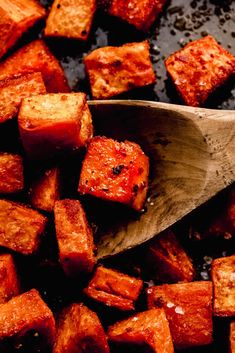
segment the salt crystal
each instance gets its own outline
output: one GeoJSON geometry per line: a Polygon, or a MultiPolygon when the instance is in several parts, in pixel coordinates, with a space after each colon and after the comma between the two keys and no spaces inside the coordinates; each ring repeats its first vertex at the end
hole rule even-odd
{"type": "Polygon", "coordinates": [[[177,314],[184,315],[184,311],[183,311],[182,307],[178,306],[175,308],[175,311],[177,314]]]}
{"type": "Polygon", "coordinates": [[[169,302],[165,305],[169,308],[170,308],[174,307],[174,303],[170,302],[169,302]]]}

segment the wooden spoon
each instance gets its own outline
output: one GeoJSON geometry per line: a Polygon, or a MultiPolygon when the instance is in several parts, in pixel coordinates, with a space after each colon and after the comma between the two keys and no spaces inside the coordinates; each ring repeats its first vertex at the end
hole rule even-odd
{"type": "Polygon", "coordinates": [[[113,255],[147,241],[170,226],[223,189],[235,181],[235,111],[213,110],[146,101],[132,101],[110,100],[108,101],[93,101],[89,102],[94,121],[96,135],[103,135],[120,140],[127,139],[139,143],[150,159],[151,170],[148,199],[146,205],[146,212],[138,216],[123,208],[126,211],[116,211],[115,215],[111,214],[112,210],[106,209],[101,222],[98,226],[100,238],[98,244],[98,258],[113,255]]]}

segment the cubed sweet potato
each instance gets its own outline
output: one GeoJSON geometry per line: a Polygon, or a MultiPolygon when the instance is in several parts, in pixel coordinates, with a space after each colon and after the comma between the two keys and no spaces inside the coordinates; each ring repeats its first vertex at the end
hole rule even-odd
{"type": "Polygon", "coordinates": [[[42,173],[40,175],[32,184],[30,190],[30,197],[31,205],[35,208],[49,212],[53,211],[55,203],[60,197],[60,173],[59,168],[55,167],[54,168],[48,169],[42,173]]]}
{"type": "Polygon", "coordinates": [[[174,351],[171,335],[168,322],[165,313],[163,309],[152,309],[139,313],[134,316],[123,321],[117,323],[112,326],[108,328],[108,338],[112,341],[116,343],[123,344],[132,344],[142,346],[148,346],[153,352],[158,353],[173,353],[174,351]]]}
{"type": "Polygon", "coordinates": [[[188,283],[167,284],[149,288],[147,292],[148,296],[148,305],[149,309],[156,307],[160,307],[164,309],[169,323],[174,345],[176,349],[181,349],[205,345],[212,343],[212,334],[213,330],[212,315],[212,282],[199,281],[188,283]]]}
{"type": "Polygon", "coordinates": [[[59,37],[63,37],[82,40],[87,40],[89,35],[92,23],[93,18],[96,8],[96,0],[55,0],[53,4],[46,23],[45,34],[46,36],[59,37]]]}
{"type": "Polygon", "coordinates": [[[42,94],[46,93],[46,89],[43,81],[41,73],[37,72],[33,73],[20,75],[17,75],[7,78],[4,80],[0,81],[0,123],[2,123],[13,118],[17,115],[22,99],[33,95],[42,94]]]}
{"type": "MultiPolygon", "coordinates": [[[[5,352],[6,347],[10,347],[6,352],[13,352],[14,348],[25,344],[24,339],[32,332],[36,334],[40,337],[41,347],[50,346],[53,344],[55,336],[55,323],[52,312],[50,310],[41,298],[37,290],[33,289],[30,291],[15,297],[0,306],[0,350],[5,352]]],[[[33,350],[33,346],[27,348],[33,350]]]]}
{"type": "Polygon", "coordinates": [[[105,99],[122,93],[130,90],[134,88],[149,85],[155,83],[156,78],[153,69],[150,58],[149,47],[148,41],[145,41],[137,43],[129,43],[119,47],[103,47],[95,50],[86,56],[84,60],[85,67],[89,77],[92,95],[96,99],[105,99]]]}
{"type": "Polygon", "coordinates": [[[85,93],[71,93],[69,94],[50,94],[34,96],[29,98],[24,99],[23,98],[18,117],[19,129],[24,149],[30,158],[40,157],[41,158],[49,158],[60,152],[65,150],[70,152],[86,145],[91,138],[93,133],[92,118],[87,103],[85,93]]]}
{"type": "Polygon", "coordinates": [[[0,257],[0,304],[4,303],[8,301],[13,297],[18,295],[20,292],[20,285],[17,273],[16,268],[13,257],[11,254],[1,254],[0,257]]]}
{"type": "Polygon", "coordinates": [[[0,65],[0,80],[5,79],[14,75],[30,73],[35,72],[41,72],[46,88],[47,92],[52,93],[63,92],[65,93],[70,91],[64,72],[62,68],[57,60],[46,45],[42,40],[36,40],[23,47],[18,50],[4,61],[0,65]]]}
{"type": "Polygon", "coordinates": [[[94,255],[94,247],[92,231],[88,224],[85,213],[79,201],[75,200],[66,199],[62,200],[56,201],[54,209],[55,219],[56,236],[58,241],[60,261],[65,273],[70,276],[74,276],[82,274],[87,274],[92,271],[96,261],[94,255]]]}
{"type": "Polygon", "coordinates": [[[161,12],[163,7],[167,0],[111,0],[111,5],[108,10],[109,14],[113,15],[125,21],[134,26],[138,29],[144,31],[148,31],[156,19],[161,12]]]}
{"type": "Polygon", "coordinates": [[[13,202],[5,200],[0,200],[0,245],[25,255],[29,255],[37,251],[39,244],[40,239],[45,227],[47,218],[42,215],[36,211],[29,208],[23,205],[13,202]]]}
{"type": "Polygon", "coordinates": [[[140,292],[144,283],[140,280],[122,273],[100,266],[96,269],[96,271],[88,286],[84,291],[89,297],[106,305],[123,311],[134,310],[134,305],[139,296],[140,292]]]}
{"type": "Polygon", "coordinates": [[[184,48],[170,56],[165,63],[167,71],[184,101],[188,105],[197,107],[202,105],[213,91],[224,83],[235,71],[235,57],[218,44],[212,36],[207,36],[203,38],[187,44],[184,48]]]}
{"type": "Polygon", "coordinates": [[[24,187],[23,162],[22,157],[19,155],[12,154],[6,153],[0,153],[0,193],[12,193],[22,191],[24,187]]]}
{"type": "Polygon", "coordinates": [[[195,271],[191,260],[182,247],[174,234],[171,230],[167,230],[156,237],[149,245],[147,249],[147,258],[148,266],[152,276],[161,282],[171,283],[178,282],[188,282],[192,281],[195,275],[195,271]]]}
{"type": "Polygon", "coordinates": [[[233,321],[232,323],[231,321],[230,328],[230,353],[235,353],[235,321],[233,321]]]}
{"type": "Polygon", "coordinates": [[[212,263],[212,268],[211,272],[213,284],[214,292],[214,315],[219,316],[235,316],[235,255],[229,257],[219,258],[215,259],[212,263]]]}
{"type": "Polygon", "coordinates": [[[146,198],[148,184],[149,164],[148,158],[137,144],[129,141],[122,142],[118,142],[112,139],[98,136],[92,139],[89,145],[82,167],[78,189],[81,194],[89,194],[102,199],[123,203],[129,205],[139,212],[142,208],[146,198]]]}
{"type": "Polygon", "coordinates": [[[77,304],[73,303],[67,308],[63,311],[58,323],[57,335],[53,351],[53,353],[73,353],[77,352],[98,353],[109,353],[109,348],[104,330],[102,326],[96,313],[92,311],[82,304],[77,304]]]}
{"type": "Polygon", "coordinates": [[[39,2],[35,0],[0,0],[0,58],[15,44],[25,31],[26,33],[30,27],[31,27],[38,21],[45,17],[46,13],[45,9],[41,6],[39,2]]]}

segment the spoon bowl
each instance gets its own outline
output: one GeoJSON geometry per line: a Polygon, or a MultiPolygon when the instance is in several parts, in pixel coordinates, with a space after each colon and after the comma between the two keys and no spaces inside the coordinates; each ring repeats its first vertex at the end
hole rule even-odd
{"type": "Polygon", "coordinates": [[[102,258],[113,255],[138,245],[150,239],[170,226],[223,189],[235,181],[235,112],[188,107],[156,102],[138,101],[126,101],[92,101],[88,103],[93,116],[96,135],[104,135],[119,140],[130,140],[138,143],[150,159],[150,172],[148,198],[143,213],[139,215],[123,208],[119,208],[111,215],[112,208],[106,207],[103,211],[102,222],[98,223],[98,257],[102,258]]]}

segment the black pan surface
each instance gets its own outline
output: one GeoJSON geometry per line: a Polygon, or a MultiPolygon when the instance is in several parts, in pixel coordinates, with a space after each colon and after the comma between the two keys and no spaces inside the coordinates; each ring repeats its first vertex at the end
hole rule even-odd
{"type": "MultiPolygon", "coordinates": [[[[149,33],[144,34],[121,22],[104,14],[100,11],[96,14],[90,38],[87,44],[74,41],[54,40],[47,41],[51,49],[60,60],[68,78],[71,88],[76,91],[85,91],[90,99],[90,91],[88,82],[86,78],[82,61],[85,54],[97,48],[108,45],[121,45],[128,42],[139,41],[148,38],[151,44],[152,61],[157,74],[157,82],[155,86],[139,89],[121,96],[125,98],[152,100],[175,103],[181,103],[170,81],[167,77],[163,62],[166,57],[189,42],[207,34],[211,34],[227,49],[235,55],[235,1],[210,0],[173,0],[168,2],[162,15],[149,33]]],[[[56,315],[58,311],[68,303],[83,301],[93,309],[97,311],[105,327],[116,320],[121,319],[123,315],[95,305],[87,300],[82,294],[81,290],[84,284],[80,281],[70,281],[63,274],[57,259],[57,248],[53,223],[52,221],[38,255],[31,258],[17,255],[17,260],[25,291],[33,287],[37,288],[56,315]]],[[[235,251],[235,239],[217,238],[202,240],[190,235],[200,234],[206,228],[211,219],[215,218],[224,208],[233,185],[229,189],[225,190],[212,200],[195,211],[177,224],[173,228],[187,250],[192,257],[197,269],[197,280],[210,280],[210,266],[213,258],[232,255],[235,251]]],[[[214,324],[214,335],[215,343],[210,346],[190,350],[184,353],[228,353],[228,328],[229,321],[225,319],[215,319],[214,324]]],[[[125,254],[106,261],[106,265],[115,267],[132,275],[137,275],[139,266],[138,259],[141,260],[146,244],[125,254]]],[[[205,106],[222,109],[235,109],[235,81],[231,79],[225,86],[217,91],[205,106]]],[[[18,352],[35,353],[33,352],[50,353],[37,349],[38,336],[33,333],[26,340],[26,345],[18,348],[18,352]]],[[[38,36],[42,36],[43,25],[41,25],[24,38],[20,45],[38,36]]],[[[146,287],[152,284],[147,273],[143,272],[146,287]]],[[[139,309],[143,311],[146,307],[144,299],[140,301],[139,309]]],[[[51,0],[41,0],[42,4],[49,8],[51,0]]],[[[132,350],[129,346],[128,353],[141,353],[136,347],[132,350]]],[[[125,353],[124,349],[112,349],[112,353],[125,353]]],[[[27,195],[23,195],[22,201],[27,200],[27,195]]],[[[1,150],[4,145],[0,138],[0,144],[1,150]]]]}

